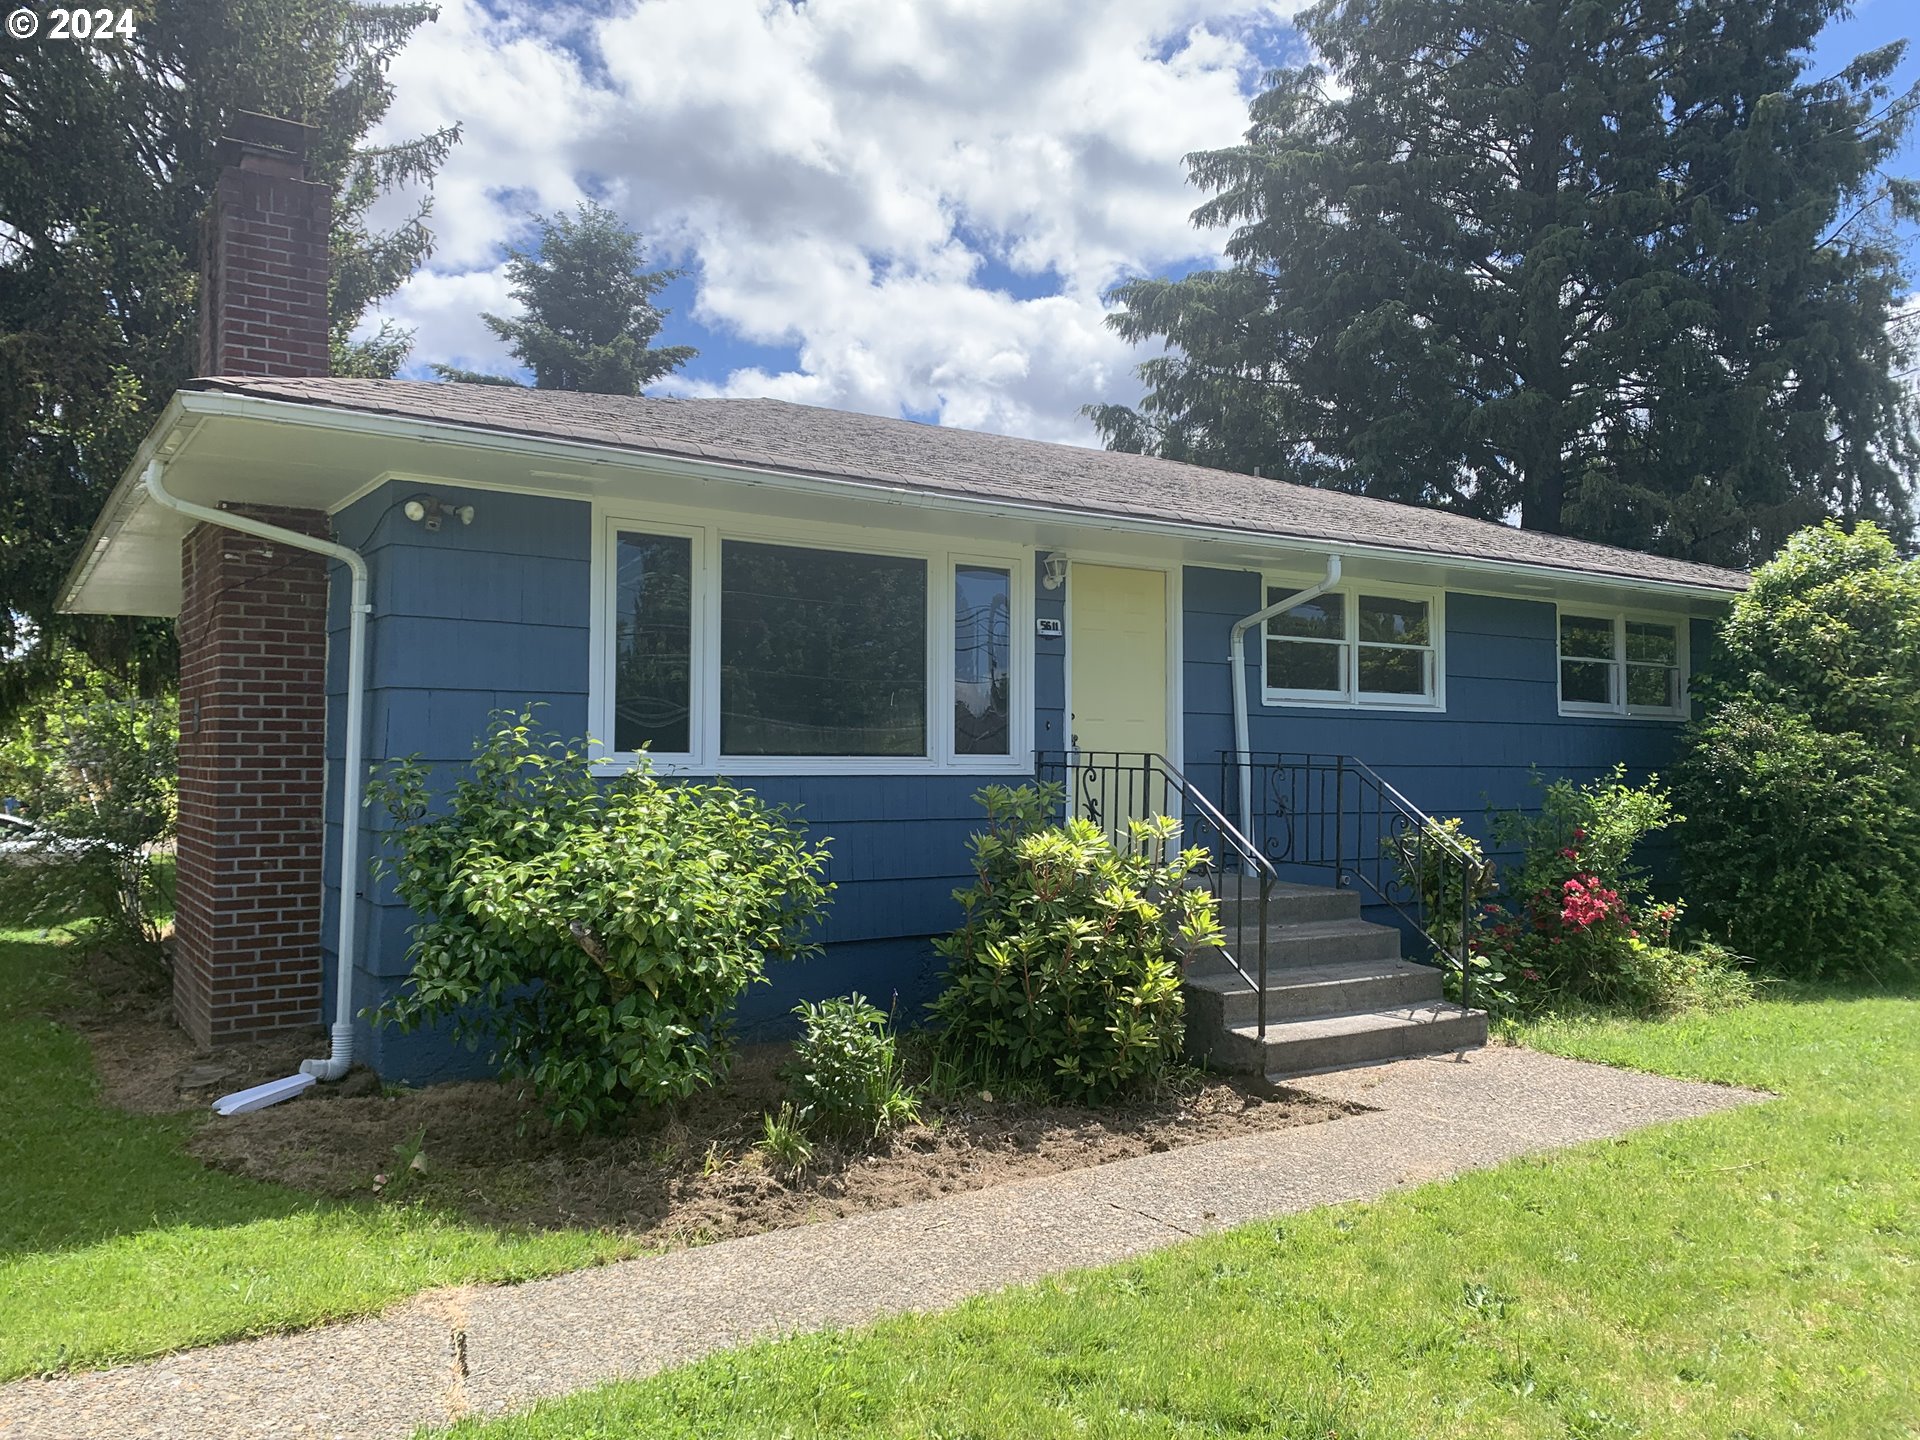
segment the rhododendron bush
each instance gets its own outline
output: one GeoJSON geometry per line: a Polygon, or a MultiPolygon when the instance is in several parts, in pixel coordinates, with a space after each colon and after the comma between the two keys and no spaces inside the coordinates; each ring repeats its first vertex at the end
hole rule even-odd
{"type": "Polygon", "coordinates": [[[1682,902],[1653,899],[1646,870],[1634,857],[1643,838],[1678,822],[1668,794],[1653,776],[1642,786],[1628,785],[1622,766],[1607,775],[1584,786],[1563,779],[1546,786],[1538,814],[1510,814],[1497,820],[1494,833],[1502,846],[1520,851],[1519,864],[1506,876],[1505,903],[1482,905],[1474,948],[1485,973],[1502,977],[1493,998],[1519,1009],[1535,1009],[1561,997],[1646,1011],[1737,1000],[1751,991],[1732,954],[1712,944],[1675,948],[1673,931],[1683,912],[1682,902]]]}

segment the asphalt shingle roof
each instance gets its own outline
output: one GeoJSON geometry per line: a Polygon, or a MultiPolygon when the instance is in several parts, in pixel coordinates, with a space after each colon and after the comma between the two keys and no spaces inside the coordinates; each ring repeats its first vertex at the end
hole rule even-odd
{"type": "Polygon", "coordinates": [[[1731,591],[1745,588],[1746,572],[1681,561],[1475,520],[1440,511],[1159,459],[937,426],[766,399],[682,399],[632,398],[494,386],[329,378],[299,379],[239,377],[193,380],[193,388],[659,454],[709,460],[854,482],[903,486],[936,494],[1042,506],[1065,513],[1197,524],[1265,536],[1531,566],[1621,580],[1663,582],[1731,591]]]}

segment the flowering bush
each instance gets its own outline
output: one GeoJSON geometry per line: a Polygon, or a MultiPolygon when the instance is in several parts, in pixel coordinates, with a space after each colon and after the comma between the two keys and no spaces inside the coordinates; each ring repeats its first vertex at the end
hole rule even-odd
{"type": "Polygon", "coordinates": [[[1498,954],[1521,1002],[1563,992],[1602,1003],[1616,999],[1649,908],[1645,872],[1632,861],[1635,848],[1643,837],[1674,822],[1669,799],[1655,777],[1639,787],[1627,785],[1623,766],[1582,787],[1562,778],[1545,787],[1540,813],[1504,815],[1496,823],[1496,836],[1522,851],[1518,877],[1507,898],[1512,917],[1491,926],[1483,942],[1490,953],[1498,954]]]}
{"type": "Polygon", "coordinates": [[[1495,832],[1522,851],[1518,876],[1503,906],[1483,907],[1483,928],[1475,946],[1486,971],[1505,975],[1507,989],[1497,994],[1524,1010],[1562,998],[1646,1012],[1739,1002],[1751,994],[1751,981],[1738,969],[1738,957],[1714,945],[1675,948],[1672,935],[1685,907],[1679,902],[1652,899],[1644,870],[1633,862],[1636,846],[1647,835],[1678,821],[1656,776],[1637,787],[1626,784],[1623,766],[1609,774],[1583,787],[1562,779],[1546,787],[1540,814],[1504,816],[1495,832]]]}

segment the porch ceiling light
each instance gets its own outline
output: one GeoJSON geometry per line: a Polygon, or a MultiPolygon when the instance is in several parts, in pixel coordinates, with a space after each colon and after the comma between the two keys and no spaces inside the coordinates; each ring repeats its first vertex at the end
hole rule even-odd
{"type": "Polygon", "coordinates": [[[1069,564],[1069,557],[1062,552],[1050,552],[1045,562],[1043,584],[1045,589],[1051,591],[1058,590],[1065,583],[1069,564]]]}

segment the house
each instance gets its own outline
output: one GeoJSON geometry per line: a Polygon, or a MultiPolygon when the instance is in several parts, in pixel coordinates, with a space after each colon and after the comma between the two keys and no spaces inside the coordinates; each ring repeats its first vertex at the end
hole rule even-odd
{"type": "Polygon", "coordinates": [[[384,1075],[418,1081],[462,1064],[439,1036],[369,1033],[351,1018],[405,981],[410,916],[364,864],[381,843],[383,816],[351,803],[362,765],[414,753],[448,770],[465,762],[491,711],[538,701],[557,730],[597,737],[611,771],[645,748],[662,769],[736,777],[833,838],[826,955],[760,990],[748,1020],[848,987],[915,1005],[934,975],[926,937],[952,924],[983,783],[1018,781],[1063,752],[1120,757],[1072,766],[1076,786],[1119,786],[1151,756],[1283,865],[1327,858],[1313,834],[1343,828],[1332,859],[1362,866],[1413,807],[1444,816],[1528,804],[1530,768],[1570,775],[1665,765],[1687,704],[1689,662],[1745,575],[1403,506],[1157,460],[761,400],[670,400],[326,377],[326,190],[301,178],[299,127],[253,122],[234,137],[209,228],[202,368],[170,402],[102,513],[64,595],[69,611],[177,617],[183,661],[176,1010],[197,1040],[214,1043],[339,1015],[329,985],[345,976],[347,1040],[384,1075]]]}

